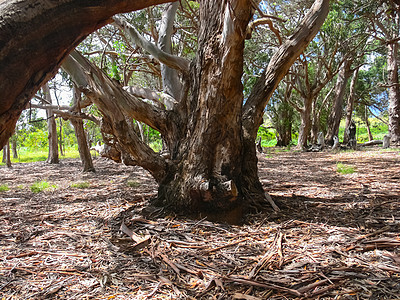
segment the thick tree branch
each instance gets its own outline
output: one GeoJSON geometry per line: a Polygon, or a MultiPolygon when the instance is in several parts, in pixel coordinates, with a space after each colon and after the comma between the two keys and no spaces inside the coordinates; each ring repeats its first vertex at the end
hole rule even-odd
{"type": "Polygon", "coordinates": [[[110,17],[115,14],[137,10],[153,5],[169,2],[169,0],[94,0],[88,1],[72,0],[49,1],[45,0],[27,1],[9,0],[0,2],[0,90],[2,95],[0,109],[0,148],[2,148],[13,132],[20,114],[29,100],[41,86],[45,82],[49,80],[57,71],[65,57],[90,33],[110,22],[110,17]]]}
{"type": "MultiPolygon", "coordinates": [[[[97,125],[100,126],[100,119],[95,117],[95,116],[88,115],[84,113],[73,112],[68,110],[64,110],[60,109],[60,107],[53,105],[52,105],[51,105],[30,104],[31,109],[32,108],[43,109],[52,109],[53,113],[65,119],[84,119],[89,120],[93,122],[97,125]]],[[[68,107],[69,109],[72,107],[68,107]]]]}
{"type": "Polygon", "coordinates": [[[167,121],[165,111],[150,104],[140,100],[127,92],[123,88],[120,84],[111,79],[78,52],[74,50],[63,65],[63,69],[69,74],[80,89],[97,105],[100,103],[106,104],[113,101],[128,115],[133,118],[148,125],[164,134],[168,131],[167,121]]]}
{"type": "Polygon", "coordinates": [[[287,73],[290,67],[297,58],[305,49],[309,43],[315,36],[324,22],[329,10],[329,0],[316,0],[311,8],[304,18],[299,27],[295,32],[285,43],[280,46],[278,50],[273,56],[267,68],[256,83],[249,97],[244,106],[243,121],[244,130],[246,137],[255,139],[259,125],[262,123],[262,118],[264,109],[270,98],[281,80],[287,73]]]}
{"type": "Polygon", "coordinates": [[[150,89],[140,87],[132,86],[126,86],[122,88],[131,94],[136,97],[139,97],[144,99],[148,99],[154,102],[158,107],[163,108],[163,104],[168,110],[172,110],[174,106],[177,102],[174,98],[167,94],[162,92],[156,92],[150,89]]]}
{"type": "Polygon", "coordinates": [[[161,181],[165,176],[167,168],[167,163],[163,157],[156,153],[147,145],[142,141],[127,120],[126,116],[128,115],[157,129],[162,133],[167,131],[167,126],[166,117],[162,111],[134,97],[124,90],[121,85],[108,77],[78,52],[74,51],[65,61],[63,65],[64,70],[69,73],[77,87],[91,99],[103,114],[102,132],[107,127],[107,133],[112,134],[117,140],[120,147],[125,151],[130,154],[137,164],[149,171],[157,181],[161,181]]]}
{"type": "Polygon", "coordinates": [[[180,57],[169,54],[161,50],[156,46],[141,36],[134,26],[125,21],[118,17],[114,17],[114,23],[123,30],[127,32],[135,44],[141,47],[147,51],[158,60],[162,63],[172,68],[179,70],[183,73],[188,73],[189,69],[189,61],[180,57]]]}

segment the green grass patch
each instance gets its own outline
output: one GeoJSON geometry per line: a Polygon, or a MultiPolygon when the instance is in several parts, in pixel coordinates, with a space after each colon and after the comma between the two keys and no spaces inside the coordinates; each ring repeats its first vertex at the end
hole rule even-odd
{"type": "Polygon", "coordinates": [[[9,188],[6,184],[2,184],[1,186],[0,184],[0,192],[4,192],[9,190],[9,188]]]}
{"type": "Polygon", "coordinates": [[[136,188],[140,186],[140,183],[137,181],[133,180],[129,180],[126,182],[127,186],[134,188],[136,188]]]}
{"type": "Polygon", "coordinates": [[[90,183],[85,181],[86,182],[79,182],[71,184],[70,186],[73,188],[83,189],[88,188],[90,187],[90,183]]]}
{"type": "Polygon", "coordinates": [[[337,172],[341,174],[351,174],[355,172],[355,168],[352,166],[341,163],[337,163],[336,168],[337,166],[337,172]]]}
{"type": "MultiPolygon", "coordinates": [[[[48,156],[48,148],[36,149],[24,147],[19,149],[18,154],[19,158],[11,158],[11,162],[14,163],[28,163],[42,161],[46,161],[48,156]]],[[[70,147],[66,149],[63,157],[60,153],[59,156],[60,160],[65,159],[74,159],[79,158],[79,153],[77,149],[77,147],[70,147]]],[[[0,163],[0,165],[4,165],[4,163],[0,163]]]]}
{"type": "Polygon", "coordinates": [[[44,180],[42,181],[38,181],[33,184],[32,184],[30,188],[33,193],[37,193],[50,189],[54,189],[58,187],[56,185],[52,185],[48,182],[44,180]]]}

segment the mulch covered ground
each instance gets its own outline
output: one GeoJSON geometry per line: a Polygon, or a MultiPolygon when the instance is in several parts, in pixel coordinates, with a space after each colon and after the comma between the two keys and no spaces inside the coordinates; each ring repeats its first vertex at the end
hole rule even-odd
{"type": "Polygon", "coordinates": [[[15,164],[12,169],[0,168],[0,184],[7,184],[10,190],[0,194],[0,295],[2,299],[294,299],[400,299],[400,154],[398,150],[384,151],[376,149],[367,151],[332,153],[308,153],[288,152],[263,154],[260,158],[260,176],[266,189],[280,209],[277,213],[272,210],[247,217],[245,225],[236,226],[164,215],[162,211],[145,209],[149,199],[156,195],[156,186],[152,178],[139,168],[122,166],[103,159],[95,160],[96,174],[81,174],[79,161],[65,160],[59,165],[48,165],[44,163],[15,164]],[[56,187],[44,192],[33,193],[29,187],[38,180],[45,180],[56,187]],[[355,173],[343,175],[336,171],[337,161],[355,167],[355,173]],[[90,183],[86,188],[70,187],[76,182],[90,183]]]}

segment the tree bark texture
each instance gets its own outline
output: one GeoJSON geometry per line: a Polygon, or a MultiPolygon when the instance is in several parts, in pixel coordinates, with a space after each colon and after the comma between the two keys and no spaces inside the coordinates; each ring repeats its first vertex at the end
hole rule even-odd
{"type": "Polygon", "coordinates": [[[309,96],[309,97],[304,98],[304,106],[300,112],[301,124],[300,124],[298,140],[297,148],[300,149],[306,149],[308,145],[308,142],[312,126],[311,116],[312,114],[312,106],[314,101],[314,97],[313,96],[309,96]]]}
{"type": "MultiPolygon", "coordinates": [[[[91,155],[90,150],[88,146],[86,135],[84,128],[82,119],[71,118],[70,120],[72,125],[73,125],[78,144],[78,149],[82,164],[83,167],[82,172],[95,172],[91,155]]],[[[77,107],[76,110],[79,114],[80,112],[79,104],[76,103],[80,100],[80,92],[74,87],[74,106],[77,107]]]]}
{"type": "MultiPolygon", "coordinates": [[[[46,111],[48,130],[48,157],[46,161],[47,163],[54,164],[58,164],[59,162],[58,141],[57,130],[57,126],[54,113],[52,108],[47,108],[46,111]]],[[[44,98],[47,102],[47,104],[52,104],[52,100],[49,87],[47,83],[46,83],[43,88],[44,98]]]]}
{"type": "Polygon", "coordinates": [[[15,159],[19,158],[18,157],[17,146],[17,136],[15,135],[14,134],[10,140],[11,140],[11,146],[14,160],[15,159]]]}
{"type": "Polygon", "coordinates": [[[236,207],[241,207],[243,198],[242,185],[242,130],[241,117],[243,98],[243,88],[241,82],[241,77],[243,70],[244,33],[252,14],[250,0],[238,0],[229,2],[216,0],[210,1],[202,0],[200,4],[200,30],[198,38],[198,52],[191,69],[191,95],[188,101],[186,136],[178,155],[180,162],[177,166],[178,172],[173,172],[161,182],[159,192],[160,200],[166,204],[185,209],[190,208],[196,211],[210,212],[234,211],[236,207]]]}
{"type": "Polygon", "coordinates": [[[391,137],[391,143],[400,143],[400,85],[398,75],[398,67],[397,56],[399,48],[398,40],[397,42],[387,44],[388,53],[387,60],[388,81],[389,89],[389,130],[391,137]]]}
{"type": "Polygon", "coordinates": [[[148,91],[128,88],[124,88],[109,78],[105,74],[77,52],[73,52],[63,63],[63,68],[71,77],[80,90],[95,103],[103,115],[102,132],[108,135],[124,153],[128,153],[135,162],[150,172],[159,184],[158,203],[189,215],[206,216],[210,218],[225,216],[225,221],[236,223],[246,208],[253,205],[252,200],[265,200],[264,192],[257,173],[257,162],[255,142],[259,121],[252,122],[262,114],[265,106],[272,93],[293,62],[317,32],[327,13],[329,1],[317,0],[297,32],[280,48],[279,54],[264,74],[269,80],[258,83],[258,92],[254,93],[251,99],[252,106],[243,106],[243,90],[242,83],[244,40],[247,25],[252,16],[252,0],[217,1],[202,0],[200,4],[200,26],[196,58],[189,64],[184,60],[176,58],[140,37],[137,31],[122,20],[116,19],[116,24],[129,32],[135,41],[162,63],[183,73],[185,81],[180,92],[181,97],[172,101],[173,105],[168,107],[152,102],[140,100],[145,95],[149,95],[148,91]],[[132,119],[142,122],[160,132],[169,152],[166,157],[156,153],[142,141],[132,124],[132,119]]]}
{"type": "Polygon", "coordinates": [[[13,132],[17,121],[27,103],[37,90],[56,73],[64,58],[89,34],[95,30],[112,21],[110,17],[117,13],[127,12],[144,8],[153,5],[170,2],[166,0],[95,0],[88,1],[72,0],[49,1],[43,0],[7,0],[0,2],[0,90],[2,95],[0,109],[0,147],[3,147],[13,132]]]}
{"type": "Polygon", "coordinates": [[[349,142],[348,129],[352,120],[352,114],[354,109],[355,91],[356,84],[358,76],[359,68],[356,68],[353,73],[353,74],[350,86],[350,90],[346,106],[346,115],[345,128],[343,140],[343,143],[346,144],[349,142]]]}
{"type": "Polygon", "coordinates": [[[10,143],[8,140],[6,144],[3,148],[3,163],[5,163],[7,168],[11,168],[12,166],[11,162],[10,147],[10,143]]]}
{"type": "Polygon", "coordinates": [[[333,145],[334,141],[333,142],[333,137],[338,135],[340,123],[342,117],[343,109],[343,100],[347,84],[347,81],[350,75],[350,69],[352,61],[347,59],[343,63],[339,70],[337,79],[335,85],[334,96],[334,100],[330,115],[329,115],[327,132],[325,138],[327,145],[333,145]]]}

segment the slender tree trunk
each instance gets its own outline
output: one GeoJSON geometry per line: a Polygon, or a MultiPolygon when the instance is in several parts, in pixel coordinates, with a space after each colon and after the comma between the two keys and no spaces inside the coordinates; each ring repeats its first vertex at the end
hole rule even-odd
{"type": "Polygon", "coordinates": [[[2,163],[6,163],[7,157],[6,159],[7,155],[6,145],[5,145],[2,150],[3,152],[2,159],[2,163]]]}
{"type": "Polygon", "coordinates": [[[368,134],[369,141],[373,140],[373,136],[370,128],[369,118],[368,109],[368,108],[365,104],[364,111],[364,122],[365,122],[368,134]]]}
{"type": "Polygon", "coordinates": [[[347,102],[346,109],[346,115],[345,128],[343,140],[343,143],[346,144],[349,142],[349,138],[347,130],[352,120],[352,115],[354,108],[355,92],[355,88],[358,76],[359,68],[356,68],[353,73],[353,75],[350,86],[350,90],[347,102]]]}
{"type": "MultiPolygon", "coordinates": [[[[50,107],[49,109],[46,110],[48,129],[48,145],[49,149],[48,154],[47,163],[54,164],[59,164],[58,141],[57,130],[57,126],[53,111],[50,107]]],[[[47,102],[47,104],[52,104],[52,100],[48,84],[47,82],[43,88],[44,97],[47,102]]]]}
{"type": "Polygon", "coordinates": [[[398,68],[397,55],[399,51],[399,45],[397,41],[396,42],[387,44],[388,49],[387,64],[388,75],[389,93],[389,130],[391,137],[391,143],[400,143],[400,90],[398,74],[398,68]]]}
{"type": "MultiPolygon", "coordinates": [[[[162,50],[167,53],[172,54],[172,43],[171,38],[173,31],[173,23],[174,25],[176,11],[179,6],[179,1],[174,2],[166,5],[166,9],[163,13],[160,26],[159,33],[158,47],[162,50]]],[[[171,68],[163,64],[161,64],[162,81],[164,92],[170,95],[176,99],[180,99],[181,97],[182,87],[177,70],[171,68]]]]}
{"type": "Polygon", "coordinates": [[[5,163],[7,168],[11,168],[12,166],[11,162],[10,147],[10,142],[9,140],[3,148],[3,157],[2,162],[5,163]]]}
{"type": "Polygon", "coordinates": [[[308,145],[308,140],[309,138],[312,125],[311,118],[313,100],[312,96],[304,99],[304,106],[301,112],[300,111],[301,123],[299,130],[298,142],[297,147],[299,149],[306,149],[308,145]]]}
{"type": "Polygon", "coordinates": [[[335,96],[334,101],[330,115],[328,121],[328,127],[327,132],[325,138],[327,144],[333,145],[333,137],[338,135],[340,123],[342,117],[343,107],[343,100],[345,92],[348,79],[350,75],[350,68],[352,61],[347,59],[343,63],[339,71],[337,79],[335,86],[335,96]]]}
{"type": "Polygon", "coordinates": [[[63,139],[62,135],[63,137],[62,128],[63,130],[62,118],[59,118],[59,146],[60,154],[63,156],[65,156],[63,144],[63,139]]]}
{"type": "Polygon", "coordinates": [[[18,159],[17,144],[17,136],[15,135],[13,135],[11,139],[11,145],[13,156],[14,159],[18,159]]]}
{"type": "MultiPolygon", "coordinates": [[[[83,168],[82,172],[95,172],[91,155],[88,145],[82,119],[77,118],[73,118],[69,120],[73,126],[75,131],[75,135],[77,139],[78,147],[79,154],[82,162],[83,168]]],[[[80,114],[79,102],[81,97],[81,93],[74,87],[74,104],[73,106],[77,107],[76,112],[80,114]]]]}

